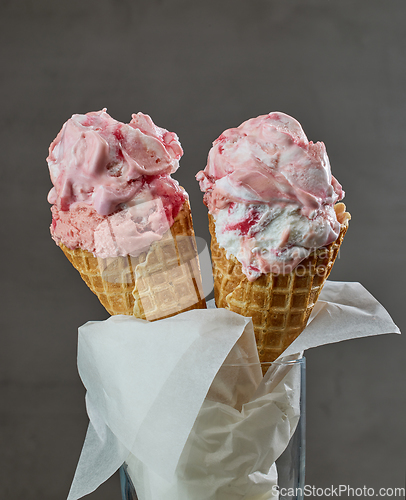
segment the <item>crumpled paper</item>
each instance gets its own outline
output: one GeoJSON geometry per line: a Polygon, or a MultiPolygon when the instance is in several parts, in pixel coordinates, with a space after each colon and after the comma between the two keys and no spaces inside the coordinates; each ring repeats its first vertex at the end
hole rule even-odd
{"type": "Polygon", "coordinates": [[[358,282],[339,282],[327,281],[313,310],[306,328],[300,335],[284,352],[284,356],[319,346],[351,339],[390,333],[401,334],[400,330],[394,323],[389,314],[379,302],[358,282]]]}
{"type": "Polygon", "coordinates": [[[252,332],[252,325],[249,319],[225,310],[219,310],[207,315],[207,310],[193,310],[165,320],[150,322],[126,316],[114,316],[105,321],[87,323],[79,329],[78,352],[78,363],[79,373],[87,390],[86,404],[90,422],[84,445],[68,500],[79,498],[94,490],[120,467],[132,451],[144,464],[166,479],[172,479],[180,455],[204,399],[219,368],[246,328],[252,332]]]}
{"type": "Polygon", "coordinates": [[[249,365],[229,364],[228,359],[221,367],[199,412],[179,460],[174,477],[168,482],[132,455],[126,459],[126,472],[136,486],[138,500],[212,500],[263,499],[278,498],[278,476],[275,461],[285,449],[293,434],[300,417],[301,372],[299,363],[282,365],[275,370],[270,370],[263,380],[259,362],[249,365]],[[233,383],[236,375],[240,381],[245,381],[242,387],[233,383]]]}
{"type": "MultiPolygon", "coordinates": [[[[262,453],[257,475],[235,477],[235,494],[228,497],[226,483],[230,484],[230,477],[222,477],[230,464],[243,463],[250,453],[249,448],[243,454],[238,447],[238,440],[248,433],[254,443],[267,443],[264,449],[271,450],[274,442],[288,444],[298,419],[297,404],[288,388],[298,382],[289,381],[289,372],[278,389],[259,397],[257,391],[268,382],[266,377],[261,383],[251,320],[223,309],[193,310],[174,317],[152,323],[125,316],[114,316],[103,322],[90,322],[79,328],[78,363],[79,373],[87,390],[86,403],[90,423],[68,500],[75,500],[93,491],[125,462],[146,491],[136,490],[140,500],[218,499],[218,487],[226,487],[220,498],[273,498],[271,492],[262,497],[261,482],[268,490],[276,481],[276,472],[272,463],[283,450],[274,450],[268,458],[262,453]],[[239,423],[248,405],[257,404],[256,400],[269,395],[272,407],[283,409],[267,427],[274,425],[273,437],[266,436],[252,416],[252,425],[236,438],[236,448],[232,448],[222,465],[215,492],[210,497],[206,489],[199,494],[197,484],[193,485],[194,496],[187,492],[191,476],[184,477],[187,468],[196,463],[197,457],[191,460],[191,443],[205,434],[202,426],[206,421],[206,431],[213,430],[213,420],[203,417],[214,410],[220,419],[231,413],[239,423]],[[219,394],[229,399],[227,383],[215,390],[211,385],[222,364],[230,361],[230,355],[245,363],[252,363],[256,355],[256,368],[250,369],[249,377],[251,388],[242,396],[232,395],[233,401],[223,413],[225,405],[219,394]],[[218,394],[211,399],[206,396],[210,388],[218,394]],[[153,482],[157,487],[155,492],[149,487],[153,482]]],[[[305,330],[285,352],[284,357],[316,346],[358,337],[400,332],[386,311],[360,284],[327,282],[305,330]]]]}

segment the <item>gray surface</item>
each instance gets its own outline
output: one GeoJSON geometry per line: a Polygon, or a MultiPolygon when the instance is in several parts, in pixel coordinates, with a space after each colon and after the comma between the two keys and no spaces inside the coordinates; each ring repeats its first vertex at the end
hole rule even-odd
{"type": "MultiPolygon", "coordinates": [[[[142,111],[151,115],[156,123],[178,134],[185,152],[177,178],[190,194],[197,235],[208,239],[206,212],[194,175],[203,167],[212,141],[225,129],[256,115],[279,109],[299,119],[310,139],[325,141],[334,173],[346,190],[346,203],[354,218],[332,276],[335,280],[359,281],[385,305],[401,329],[405,330],[404,308],[405,204],[406,67],[405,2],[373,0],[198,0],[89,1],[3,0],[0,4],[0,29],[2,64],[0,117],[2,181],[0,185],[2,210],[3,308],[1,316],[0,385],[0,498],[22,500],[66,498],[87,426],[83,390],[76,368],[76,328],[88,320],[106,319],[107,315],[49,236],[50,211],[46,199],[50,184],[45,160],[49,144],[69,116],[106,107],[113,118],[128,121],[132,112],[142,111]]],[[[308,353],[308,419],[307,484],[319,487],[333,485],[380,487],[405,486],[405,337],[386,336],[316,349],[308,353]]],[[[88,498],[100,500],[120,498],[116,476],[88,498]]]]}

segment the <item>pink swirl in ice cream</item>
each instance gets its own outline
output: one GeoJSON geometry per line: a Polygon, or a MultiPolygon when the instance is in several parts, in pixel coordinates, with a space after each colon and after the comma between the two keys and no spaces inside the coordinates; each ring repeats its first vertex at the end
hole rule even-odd
{"type": "Polygon", "coordinates": [[[154,241],[161,238],[163,234],[172,224],[187,196],[176,181],[169,176],[178,169],[183,151],[176,135],[155,125],[149,116],[141,113],[133,114],[130,124],[121,123],[115,120],[104,110],[83,115],[76,114],[64,124],[58,135],[50,146],[47,160],[53,186],[47,199],[52,205],[53,220],[51,227],[52,236],[57,243],[62,243],[71,249],[79,247],[102,257],[112,257],[120,255],[137,255],[154,241]]]}
{"type": "Polygon", "coordinates": [[[220,245],[239,260],[248,279],[253,280],[265,273],[289,273],[313,250],[327,245],[337,238],[340,230],[333,205],[345,196],[341,186],[331,174],[330,164],[324,144],[309,142],[300,124],[293,118],[283,113],[275,112],[248,120],[236,128],[227,130],[214,142],[209,154],[206,168],[196,176],[205,195],[204,200],[216,222],[216,237],[220,245]]]}

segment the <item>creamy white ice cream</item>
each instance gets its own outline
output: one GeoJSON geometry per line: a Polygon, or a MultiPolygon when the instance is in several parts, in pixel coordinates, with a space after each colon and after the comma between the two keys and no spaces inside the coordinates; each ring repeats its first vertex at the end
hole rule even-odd
{"type": "Polygon", "coordinates": [[[207,167],[196,176],[205,195],[204,200],[215,220],[217,241],[226,251],[228,256],[233,255],[241,262],[243,271],[249,280],[254,280],[262,274],[273,273],[289,273],[315,249],[328,245],[338,237],[340,226],[334,210],[334,204],[345,196],[341,186],[331,174],[330,163],[323,143],[309,142],[300,125],[295,119],[282,113],[272,113],[247,120],[237,128],[226,130],[214,143],[209,153],[207,167]]]}

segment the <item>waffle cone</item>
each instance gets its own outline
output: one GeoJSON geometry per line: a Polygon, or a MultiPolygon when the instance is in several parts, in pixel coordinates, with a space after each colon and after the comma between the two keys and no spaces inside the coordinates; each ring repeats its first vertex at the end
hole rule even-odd
{"type": "Polygon", "coordinates": [[[202,287],[200,271],[189,201],[187,200],[175,219],[173,224],[160,240],[152,244],[147,251],[136,257],[127,256],[102,259],[85,250],[78,248],[72,250],[61,244],[61,248],[70,262],[77,269],[88,286],[97,296],[104,307],[111,315],[124,314],[151,321],[166,318],[187,310],[206,307],[202,287]]]}
{"type": "Polygon", "coordinates": [[[273,362],[292,343],[305,328],[311,312],[317,300],[327,278],[330,273],[347,229],[350,216],[345,210],[345,205],[341,203],[336,205],[337,218],[341,224],[341,230],[337,240],[327,246],[316,250],[293,271],[289,274],[271,274],[263,275],[251,283],[242,271],[242,267],[239,261],[232,255],[227,259],[225,250],[218,245],[215,232],[215,223],[213,217],[209,214],[209,225],[211,236],[211,249],[213,269],[215,302],[217,307],[225,308],[247,317],[251,317],[253,322],[260,362],[273,362]]]}

